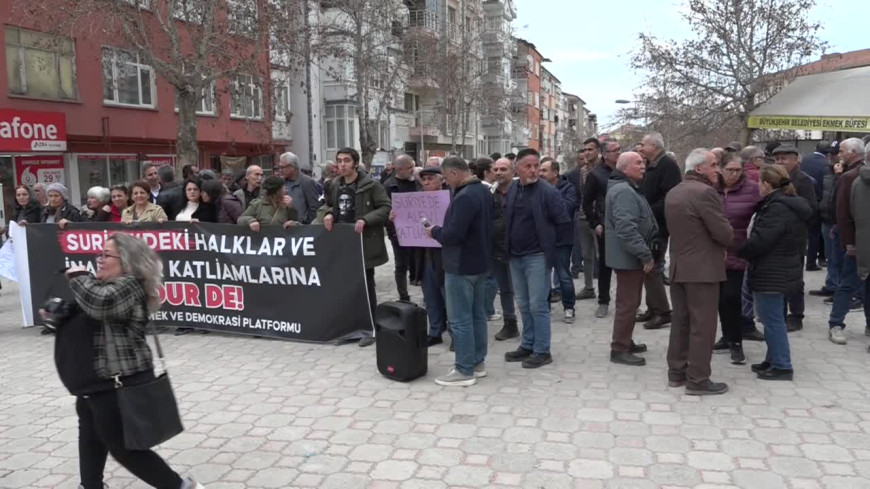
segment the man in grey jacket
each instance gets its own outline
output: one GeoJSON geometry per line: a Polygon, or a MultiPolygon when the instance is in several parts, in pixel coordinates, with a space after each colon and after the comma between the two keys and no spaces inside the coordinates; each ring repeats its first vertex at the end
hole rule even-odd
{"type": "Polygon", "coordinates": [[[292,206],[296,209],[300,220],[304,224],[313,223],[320,205],[316,181],[300,172],[298,156],[291,152],[286,152],[280,156],[279,163],[277,167],[285,181],[284,185],[287,197],[291,199],[292,206]]]}
{"type": "Polygon", "coordinates": [[[654,270],[655,264],[650,246],[658,231],[658,226],[649,204],[641,193],[638,185],[643,179],[645,168],[642,157],[636,152],[626,152],[620,156],[608,183],[605,218],[605,247],[606,265],[614,270],[617,279],[616,300],[611,348],[611,362],[634,366],[646,365],[645,359],[634,354],[646,351],[646,345],[636,344],[632,341],[636,313],[641,301],[645,275],[654,270]]]}

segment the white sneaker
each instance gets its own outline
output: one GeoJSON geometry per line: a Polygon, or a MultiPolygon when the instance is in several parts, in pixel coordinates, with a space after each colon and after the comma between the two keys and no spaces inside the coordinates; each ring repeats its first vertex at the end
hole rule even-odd
{"type": "Polygon", "coordinates": [[[575,317],[575,313],[574,309],[565,309],[564,314],[564,322],[568,324],[573,324],[574,322],[575,317]]]}
{"type": "Polygon", "coordinates": [[[193,479],[189,477],[183,480],[183,485],[182,483],[181,489],[205,489],[203,485],[200,484],[193,479]]]}
{"type": "Polygon", "coordinates": [[[485,369],[485,364],[486,363],[482,362],[481,363],[474,367],[473,372],[475,378],[482,378],[487,376],[487,373],[485,369]]]}
{"type": "Polygon", "coordinates": [[[503,316],[501,314],[497,313],[495,313],[495,314],[487,316],[487,321],[496,321],[501,320],[503,316]]]}
{"type": "Polygon", "coordinates": [[[842,327],[836,326],[829,329],[829,338],[832,343],[840,345],[844,345],[847,344],[847,338],[842,327]]]}
{"type": "Polygon", "coordinates": [[[473,375],[464,375],[453,367],[446,375],[436,378],[435,383],[442,386],[461,386],[465,387],[475,385],[477,378],[473,375]]]}

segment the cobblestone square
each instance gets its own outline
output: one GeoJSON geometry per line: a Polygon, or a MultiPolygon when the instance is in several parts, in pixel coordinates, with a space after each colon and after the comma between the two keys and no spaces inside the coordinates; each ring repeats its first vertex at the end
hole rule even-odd
{"type": "MultiPolygon", "coordinates": [[[[713,355],[714,380],[728,382],[732,391],[722,396],[695,398],[665,386],[667,330],[636,330],[636,340],[648,343],[647,367],[635,368],[608,363],[611,319],[594,319],[594,301],[579,301],[575,325],[561,322],[561,306],[553,309],[553,365],[530,371],[502,361],[503,353],[516,347],[516,341],[491,342],[487,365],[488,376],[471,388],[441,388],[432,379],[450,367],[453,357],[444,344],[430,349],[429,376],[407,384],[389,381],[377,373],[374,348],[303,344],[218,334],[161,336],[187,431],[157,449],[177,471],[192,474],[209,489],[274,488],[392,488],[409,489],[487,487],[648,489],[652,488],[843,489],[870,488],[870,403],[868,397],[870,358],[861,314],[849,314],[848,346],[833,346],[826,337],[828,307],[819,298],[808,297],[805,330],[790,334],[796,381],[761,383],[746,366],[731,366],[727,355],[713,355]]],[[[77,436],[74,400],[61,385],[53,366],[53,338],[22,327],[16,286],[5,281],[0,300],[0,488],[76,488],[78,483],[77,436]]],[[[111,489],[146,487],[109,459],[107,482],[111,489]]],[[[380,300],[394,299],[391,264],[378,270],[380,300]]],[[[744,343],[749,363],[762,361],[763,343],[744,343]]],[[[807,273],[807,290],[819,287],[825,272],[807,273]]],[[[490,339],[502,324],[490,323],[490,339]]],[[[415,301],[421,301],[420,288],[413,288],[415,301]]]]}

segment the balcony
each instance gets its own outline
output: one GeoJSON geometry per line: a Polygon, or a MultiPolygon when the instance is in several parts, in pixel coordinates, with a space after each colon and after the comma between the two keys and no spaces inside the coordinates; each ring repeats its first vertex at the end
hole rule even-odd
{"type": "Polygon", "coordinates": [[[437,14],[434,12],[426,10],[411,10],[408,14],[408,24],[409,29],[417,29],[429,32],[436,35],[439,33],[439,20],[437,14]]]}

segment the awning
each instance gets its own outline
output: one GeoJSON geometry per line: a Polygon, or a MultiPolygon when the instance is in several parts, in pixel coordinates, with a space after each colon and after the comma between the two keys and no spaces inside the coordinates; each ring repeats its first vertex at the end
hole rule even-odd
{"type": "Polygon", "coordinates": [[[849,132],[870,132],[870,66],[832,72],[798,77],[770,99],[751,113],[747,125],[751,128],[797,130],[815,130],[849,132]]]}

